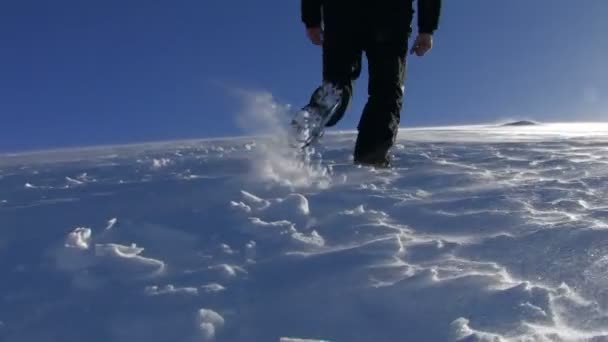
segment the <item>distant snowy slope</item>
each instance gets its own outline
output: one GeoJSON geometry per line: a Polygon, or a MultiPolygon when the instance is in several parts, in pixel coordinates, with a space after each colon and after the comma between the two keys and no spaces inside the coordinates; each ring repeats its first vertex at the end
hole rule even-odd
{"type": "Polygon", "coordinates": [[[351,157],[355,136],[352,132],[325,135],[322,146],[308,155],[304,163],[271,136],[114,147],[0,157],[0,341],[272,341],[279,342],[312,341],[353,342],[396,341],[608,341],[608,126],[599,124],[547,124],[532,126],[468,126],[401,130],[395,151],[394,168],[386,170],[352,166],[351,157]]]}

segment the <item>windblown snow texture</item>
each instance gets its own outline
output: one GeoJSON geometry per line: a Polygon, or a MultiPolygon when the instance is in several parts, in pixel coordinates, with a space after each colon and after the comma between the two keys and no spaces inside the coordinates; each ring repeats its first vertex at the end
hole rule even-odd
{"type": "Polygon", "coordinates": [[[0,340],[5,341],[542,341],[608,341],[608,197],[608,127],[599,125],[545,125],[530,126],[460,127],[401,130],[393,169],[383,170],[352,166],[353,133],[328,134],[321,149],[302,165],[288,153],[276,155],[273,137],[194,141],[47,152],[38,154],[8,155],[0,157],[0,286],[0,340]]]}

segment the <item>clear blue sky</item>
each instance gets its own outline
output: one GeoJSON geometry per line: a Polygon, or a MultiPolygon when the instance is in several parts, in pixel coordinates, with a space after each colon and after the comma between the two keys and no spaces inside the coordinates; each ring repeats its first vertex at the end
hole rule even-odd
{"type": "MultiPolygon", "coordinates": [[[[0,10],[0,152],[43,148],[236,135],[242,132],[236,123],[238,102],[227,89],[239,87],[271,91],[281,102],[302,106],[320,80],[320,50],[305,39],[299,11],[299,0],[169,0],[44,1],[2,1],[0,10]]],[[[512,118],[528,118],[547,121],[608,121],[608,19],[608,0],[444,0],[443,16],[432,53],[423,59],[410,58],[402,127],[489,122],[512,118]]],[[[365,100],[367,78],[364,74],[357,85],[354,105],[337,129],[354,129],[365,100]]]]}

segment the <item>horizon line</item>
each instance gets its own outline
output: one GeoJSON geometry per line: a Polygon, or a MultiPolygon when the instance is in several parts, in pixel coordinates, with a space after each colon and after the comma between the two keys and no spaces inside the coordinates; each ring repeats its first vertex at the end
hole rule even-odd
{"type": "MultiPolygon", "coordinates": [[[[185,138],[179,138],[171,140],[154,140],[120,143],[103,143],[95,145],[70,146],[60,147],[53,147],[27,150],[0,152],[0,157],[14,157],[39,154],[44,153],[57,153],[117,148],[132,148],[140,146],[149,146],[180,143],[207,142],[229,140],[235,140],[268,136],[270,133],[258,134],[247,134],[216,137],[185,138]]],[[[508,120],[497,122],[432,126],[399,127],[399,131],[418,130],[449,130],[473,128],[520,128],[518,129],[560,124],[595,124],[606,125],[608,122],[596,121],[579,121],[540,122],[533,120],[521,119],[523,120],[508,120]],[[524,122],[530,122],[530,125],[514,126],[507,126],[511,123],[524,122]]],[[[351,129],[341,130],[331,129],[326,132],[327,135],[340,134],[357,133],[357,129],[351,129]]]]}

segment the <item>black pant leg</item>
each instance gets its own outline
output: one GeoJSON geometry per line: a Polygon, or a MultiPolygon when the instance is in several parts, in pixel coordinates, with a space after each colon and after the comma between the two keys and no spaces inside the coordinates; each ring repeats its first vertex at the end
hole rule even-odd
{"type": "Polygon", "coordinates": [[[359,131],[355,148],[355,160],[367,162],[376,162],[387,158],[388,152],[393,145],[397,136],[404,94],[404,86],[406,74],[406,65],[408,32],[379,28],[370,31],[365,48],[369,66],[368,101],[363,111],[358,127],[359,131]]]}
{"type": "Polygon", "coordinates": [[[330,32],[325,33],[323,48],[323,78],[324,82],[328,82],[342,89],[342,97],[341,102],[332,118],[326,125],[328,127],[333,126],[338,123],[345,113],[350,104],[352,98],[354,82],[360,75],[361,70],[362,54],[361,44],[356,41],[353,32],[330,32]]]}

